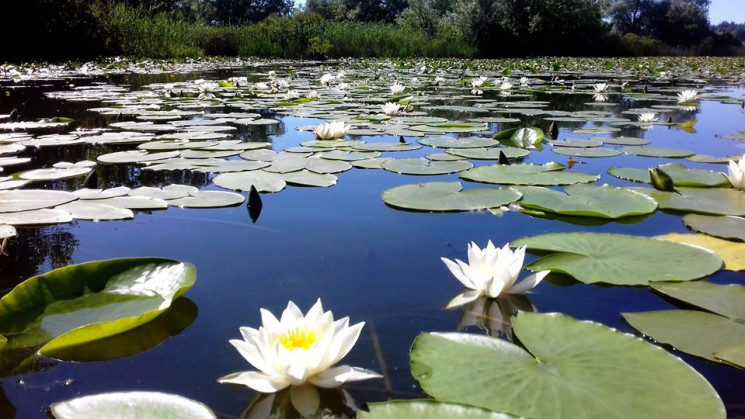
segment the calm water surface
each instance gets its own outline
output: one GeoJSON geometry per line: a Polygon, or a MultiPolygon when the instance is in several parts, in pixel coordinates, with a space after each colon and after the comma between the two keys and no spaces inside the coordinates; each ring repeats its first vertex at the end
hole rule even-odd
{"type": "MultiPolygon", "coordinates": [[[[205,403],[221,417],[234,417],[249,405],[255,393],[243,387],[216,383],[217,378],[232,372],[252,369],[227,341],[239,336],[239,326],[260,326],[259,308],[266,308],[278,315],[290,299],[305,311],[320,297],[336,317],[349,316],[352,322],[366,321],[360,340],[343,362],[382,372],[386,378],[346,386],[358,404],[394,398],[424,397],[409,373],[408,350],[414,338],[423,331],[455,331],[463,310],[441,308],[462,288],[440,261],[440,257],[466,259],[466,244],[473,240],[482,247],[489,239],[500,245],[523,236],[552,232],[582,231],[623,233],[647,236],[687,231],[679,216],[659,211],[633,224],[613,222],[592,226],[535,218],[512,211],[497,217],[486,211],[438,214],[404,212],[387,207],[379,197],[387,188],[420,181],[455,181],[458,175],[427,177],[404,176],[380,170],[355,169],[339,174],[338,184],[328,189],[289,187],[279,193],[262,195],[263,211],[255,224],[251,222],[245,206],[215,209],[177,209],[137,213],[134,221],[80,222],[50,227],[21,229],[11,255],[0,264],[0,288],[7,290],[23,279],[66,264],[129,256],[158,256],[191,262],[197,266],[198,280],[172,316],[189,326],[151,350],[114,360],[78,363],[47,360],[35,371],[1,378],[0,417],[46,417],[48,406],[54,402],[105,391],[154,390],[180,394],[205,403]]],[[[644,288],[603,287],[577,283],[543,282],[527,297],[539,312],[562,312],[579,319],[593,320],[633,334],[619,313],[673,308],[673,304],[644,288]]],[[[647,130],[625,130],[621,134],[648,138],[654,146],[678,147],[712,155],[729,155],[745,153],[745,143],[715,137],[745,129],[745,116],[739,106],[703,100],[696,114],[696,134],[660,126],[647,130]]],[[[91,127],[101,123],[84,108],[94,106],[44,99],[40,91],[60,86],[13,90],[11,99],[0,102],[0,114],[22,104],[26,118],[68,115],[91,127]]],[[[731,416],[745,416],[745,373],[729,367],[677,354],[708,378],[724,400],[731,416]]],[[[207,175],[141,174],[135,168],[118,166],[107,169],[109,186],[155,186],[172,182],[191,183],[204,189],[216,189],[207,175]]],[[[278,116],[282,126],[241,132],[256,137],[268,137],[277,151],[314,138],[312,133],[295,131],[297,126],[319,123],[317,119],[278,116]]],[[[583,163],[570,170],[602,174],[601,184],[632,185],[606,174],[607,166],[650,167],[670,160],[623,155],[604,159],[576,158],[583,163]]],[[[591,94],[569,101],[564,95],[542,95],[534,99],[553,101],[550,109],[573,110],[608,109],[620,113],[621,107],[591,108],[581,105],[591,101],[591,94]]],[[[36,163],[80,160],[86,146],[74,150],[42,149],[36,163]]],[[[548,148],[530,154],[524,162],[568,161],[548,148]]],[[[720,271],[710,279],[719,283],[745,283],[743,274],[720,271]]],[[[680,161],[689,167],[725,171],[725,166],[680,161]]],[[[395,157],[423,156],[438,151],[427,147],[395,157]]],[[[563,124],[560,138],[592,137],[573,133],[563,124]]],[[[726,94],[743,99],[744,88],[728,88],[726,94]]],[[[59,188],[79,188],[79,180],[54,185],[59,188]]],[[[363,137],[368,141],[393,141],[397,138],[363,137]]],[[[674,113],[674,117],[686,121],[693,114],[674,113]]],[[[483,334],[477,327],[466,330],[483,334]]],[[[476,161],[477,166],[493,163],[476,161]]]]}

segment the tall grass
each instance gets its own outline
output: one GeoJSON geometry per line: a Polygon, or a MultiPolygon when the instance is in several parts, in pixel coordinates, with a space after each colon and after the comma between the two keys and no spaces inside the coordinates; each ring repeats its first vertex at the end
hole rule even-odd
{"type": "Polygon", "coordinates": [[[97,3],[95,14],[105,35],[106,48],[109,53],[138,57],[165,58],[181,58],[207,55],[294,58],[381,57],[469,57],[475,55],[475,49],[467,45],[455,30],[439,30],[434,37],[429,37],[421,30],[406,26],[378,23],[340,22],[329,22],[318,15],[305,13],[290,17],[270,17],[259,23],[243,26],[213,26],[176,20],[163,13],[151,14],[145,9],[127,7],[122,4],[97,3]]]}

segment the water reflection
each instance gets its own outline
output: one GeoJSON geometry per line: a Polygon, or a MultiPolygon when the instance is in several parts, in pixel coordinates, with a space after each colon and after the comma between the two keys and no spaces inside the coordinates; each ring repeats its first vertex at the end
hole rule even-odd
{"type": "Polygon", "coordinates": [[[513,341],[512,320],[520,311],[537,312],[537,309],[525,295],[517,295],[507,294],[494,298],[490,298],[483,296],[463,306],[463,311],[458,321],[456,328],[456,332],[468,331],[469,328],[474,327],[478,328],[489,336],[498,337],[513,341]]]}
{"type": "Polygon", "coordinates": [[[6,396],[2,387],[0,387],[0,417],[7,419],[11,419],[16,417],[16,409],[15,407],[6,396]]]}
{"type": "Polygon", "coordinates": [[[73,254],[80,243],[74,234],[61,227],[33,228],[19,228],[17,237],[10,241],[7,250],[8,256],[0,256],[0,294],[4,294],[24,280],[39,274],[43,265],[47,264],[53,269],[64,267],[73,263],[73,254]]]}
{"type": "Polygon", "coordinates": [[[287,419],[316,417],[331,418],[353,418],[357,409],[355,402],[346,390],[339,388],[328,389],[316,387],[309,384],[299,386],[294,386],[275,393],[263,394],[259,393],[238,417],[242,419],[253,419],[282,418],[287,419]]]}

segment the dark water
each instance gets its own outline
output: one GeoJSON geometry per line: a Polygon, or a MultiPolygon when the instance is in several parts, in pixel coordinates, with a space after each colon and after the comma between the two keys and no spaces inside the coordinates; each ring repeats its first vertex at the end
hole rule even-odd
{"type": "MultiPolygon", "coordinates": [[[[154,390],[179,394],[205,403],[221,417],[236,417],[251,401],[255,393],[239,386],[220,384],[215,379],[232,372],[252,369],[227,341],[239,337],[239,326],[259,327],[261,306],[278,315],[290,299],[305,311],[319,298],[337,317],[349,316],[352,322],[366,321],[360,340],[343,363],[379,371],[387,378],[346,385],[357,403],[424,396],[409,373],[408,349],[420,332],[455,330],[462,311],[441,309],[462,288],[440,261],[440,257],[466,259],[466,246],[471,240],[482,246],[490,239],[498,246],[526,235],[572,231],[611,232],[648,236],[687,231],[679,216],[660,211],[634,224],[613,222],[596,226],[584,226],[509,212],[500,217],[484,212],[435,214],[403,212],[387,207],[379,197],[387,188],[419,181],[455,181],[458,175],[430,177],[404,176],[380,170],[353,169],[339,175],[338,185],[326,189],[289,187],[278,194],[262,194],[263,210],[257,223],[252,223],[244,206],[216,209],[177,209],[137,213],[134,220],[101,222],[76,221],[71,224],[40,228],[22,228],[8,258],[0,259],[0,288],[7,290],[26,277],[72,263],[131,256],[159,256],[191,262],[198,268],[197,282],[173,315],[186,327],[153,349],[138,354],[106,361],[84,362],[42,361],[37,370],[1,378],[0,417],[45,417],[50,403],[107,391],[154,390]]],[[[672,304],[646,289],[543,282],[527,297],[539,312],[560,312],[633,333],[619,313],[673,308],[672,304]]],[[[715,137],[745,129],[741,107],[703,100],[696,116],[696,134],[660,127],[622,132],[628,136],[644,136],[656,146],[679,147],[714,155],[743,154],[745,143],[715,137]]],[[[59,102],[43,98],[39,91],[59,86],[16,89],[0,103],[0,114],[22,105],[25,118],[48,117],[58,114],[76,118],[85,127],[102,123],[84,109],[90,105],[59,102]]],[[[729,415],[745,417],[745,373],[736,369],[677,353],[715,386],[727,406],[729,415]]],[[[134,167],[117,166],[106,169],[106,185],[158,185],[164,182],[190,183],[205,189],[217,189],[206,175],[165,174],[143,175],[134,167]]],[[[631,185],[606,174],[607,166],[650,167],[670,160],[622,155],[604,159],[576,158],[583,162],[571,170],[603,174],[600,184],[631,185]]],[[[314,119],[281,117],[282,125],[267,132],[263,127],[241,134],[269,138],[277,151],[312,139],[312,133],[295,131],[295,127],[319,122],[314,119]]],[[[35,164],[65,160],[76,161],[91,148],[43,149],[35,164]]],[[[527,156],[526,163],[565,162],[569,158],[547,150],[527,156]]],[[[710,279],[719,283],[745,283],[742,273],[720,271],[710,279]]],[[[552,101],[551,109],[572,110],[591,99],[584,97],[579,104],[562,103],[562,97],[536,97],[552,101]]],[[[690,167],[725,171],[727,167],[680,161],[690,167]]],[[[81,179],[53,185],[58,188],[79,188],[81,179]]],[[[405,156],[427,155],[437,150],[425,148],[405,156]]],[[[742,99],[745,89],[730,89],[728,94],[742,99]]],[[[562,130],[561,137],[587,137],[562,130]]]]}

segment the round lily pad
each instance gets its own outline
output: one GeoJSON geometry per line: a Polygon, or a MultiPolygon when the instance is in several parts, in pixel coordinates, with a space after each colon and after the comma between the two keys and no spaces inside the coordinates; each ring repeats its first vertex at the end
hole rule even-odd
{"type": "Polygon", "coordinates": [[[657,204],[653,199],[646,195],[623,188],[614,187],[609,185],[597,186],[579,184],[566,186],[565,193],[547,188],[530,186],[514,186],[523,196],[519,204],[525,208],[565,215],[604,218],[613,219],[639,215],[650,214],[656,210],[657,204]]]}
{"type": "Polygon", "coordinates": [[[338,178],[332,174],[322,173],[318,173],[308,170],[302,170],[283,174],[282,173],[282,178],[289,184],[301,186],[324,187],[334,186],[337,182],[338,178]]]}
{"type": "Polygon", "coordinates": [[[732,216],[714,216],[695,214],[688,214],[683,217],[684,223],[690,228],[696,231],[720,238],[745,241],[745,218],[732,216]]]}
{"type": "Polygon", "coordinates": [[[92,419],[104,417],[126,419],[153,418],[178,418],[211,419],[216,418],[215,414],[204,404],[178,395],[156,392],[124,392],[106,393],[81,397],[51,404],[51,411],[56,419],[92,419]]]}
{"type": "Polygon", "coordinates": [[[442,419],[508,419],[514,417],[512,416],[475,407],[452,403],[448,403],[431,400],[415,400],[411,401],[397,400],[385,402],[368,404],[369,411],[358,410],[357,414],[357,418],[362,419],[404,419],[419,418],[442,419]]]}
{"type": "Polygon", "coordinates": [[[616,234],[592,233],[554,233],[522,238],[512,243],[514,247],[527,245],[530,252],[552,253],[535,261],[527,266],[532,271],[549,270],[566,274],[584,283],[604,283],[616,285],[645,285],[655,281],[685,281],[701,278],[717,271],[723,267],[722,259],[714,253],[701,248],[677,243],[649,238],[616,234]]]}
{"type": "Polygon", "coordinates": [[[604,143],[598,139],[566,139],[559,141],[550,141],[551,145],[559,147],[585,148],[599,147],[604,143]]]}
{"type": "Polygon", "coordinates": [[[92,200],[109,198],[113,197],[126,195],[130,192],[130,188],[123,186],[119,187],[111,188],[105,190],[99,189],[81,189],[72,192],[82,200],[92,200]]]}
{"type": "Polygon", "coordinates": [[[446,136],[438,136],[434,137],[427,137],[417,140],[420,144],[432,147],[445,148],[469,148],[490,147],[498,145],[499,142],[490,138],[476,137],[457,138],[446,136]]]}
{"type": "MultiPolygon", "coordinates": [[[[29,190],[8,190],[0,191],[0,213],[23,211],[53,207],[79,199],[76,195],[70,192],[49,190],[29,190]]],[[[6,223],[10,225],[15,223],[6,223]]]]}
{"type": "Polygon", "coordinates": [[[438,400],[465,404],[530,418],[575,418],[678,417],[685,416],[722,418],[726,416],[724,405],[712,386],[687,364],[663,350],[640,339],[594,322],[576,320],[561,314],[541,314],[522,312],[512,321],[514,333],[526,349],[504,340],[480,335],[453,333],[425,333],[416,338],[411,351],[411,371],[423,390],[438,400]]]}
{"type": "Polygon", "coordinates": [[[666,209],[685,212],[691,212],[716,215],[726,215],[745,216],[745,192],[731,189],[709,188],[689,188],[681,187],[676,189],[675,192],[668,192],[647,188],[636,188],[636,190],[647,194],[657,201],[660,209],[666,209]]]}
{"type": "Polygon", "coordinates": [[[392,152],[411,151],[416,150],[421,148],[422,146],[418,144],[412,144],[396,142],[378,142],[374,143],[368,143],[353,145],[351,148],[355,150],[364,151],[392,152]]]}
{"type": "Polygon", "coordinates": [[[223,188],[241,191],[250,191],[252,185],[260,192],[279,192],[286,186],[286,182],[280,174],[261,171],[240,172],[230,173],[224,173],[217,176],[212,180],[214,184],[223,188]]]}
{"type": "MultiPolygon", "coordinates": [[[[127,193],[131,196],[143,196],[165,200],[171,200],[189,196],[190,193],[196,192],[199,190],[195,187],[187,186],[191,189],[185,190],[178,188],[164,189],[152,187],[142,187],[133,189],[127,193]]],[[[176,186],[175,184],[170,186],[176,186]]],[[[180,186],[186,186],[185,184],[180,186]]]]}
{"type": "Polygon", "coordinates": [[[16,226],[23,225],[35,225],[54,224],[71,222],[73,219],[72,215],[68,211],[56,209],[43,208],[33,210],[4,213],[0,213],[0,224],[7,224],[16,226]]]}
{"type": "Polygon", "coordinates": [[[621,136],[617,137],[600,137],[594,138],[601,141],[605,144],[609,144],[631,146],[641,146],[646,145],[650,143],[650,141],[642,138],[630,137],[621,136]]]}
{"type": "Polygon", "coordinates": [[[675,148],[661,147],[645,147],[623,147],[618,150],[624,153],[638,156],[671,158],[679,158],[688,157],[694,155],[695,153],[689,150],[675,148]]]}
{"type": "Polygon", "coordinates": [[[243,203],[244,199],[243,195],[237,193],[222,191],[199,191],[195,192],[191,192],[188,196],[169,200],[168,204],[172,206],[187,208],[211,208],[235,206],[243,203]]]}
{"type": "Polygon", "coordinates": [[[99,221],[108,220],[117,220],[130,219],[134,218],[134,213],[129,209],[116,207],[98,203],[94,200],[78,200],[55,207],[57,209],[69,212],[73,218],[78,219],[99,221]]]}
{"type": "Polygon", "coordinates": [[[154,153],[149,153],[143,150],[131,150],[127,151],[117,152],[97,156],[97,161],[105,163],[141,163],[154,161],[177,157],[179,156],[179,151],[170,151],[154,153]]]}
{"type": "Polygon", "coordinates": [[[498,188],[477,188],[464,190],[460,182],[432,182],[399,186],[385,191],[382,196],[383,201],[391,206],[403,209],[418,211],[467,211],[494,208],[506,205],[519,199],[520,195],[517,191],[498,188]]]}
{"type": "Polygon", "coordinates": [[[552,149],[553,152],[558,154],[582,157],[592,158],[613,157],[622,153],[618,150],[599,147],[590,148],[572,147],[558,147],[552,149]]]}
{"type": "Polygon", "coordinates": [[[507,159],[515,159],[524,157],[530,154],[530,150],[513,147],[492,147],[490,148],[449,149],[445,151],[446,153],[471,159],[482,160],[498,160],[500,153],[504,154],[507,159]]]}
{"type": "Polygon", "coordinates": [[[473,164],[466,161],[433,161],[423,158],[410,158],[406,159],[393,159],[386,162],[381,165],[383,169],[400,174],[415,175],[437,175],[455,173],[472,168],[473,164]]]}
{"type": "Polygon", "coordinates": [[[475,168],[460,173],[460,177],[464,179],[478,182],[500,184],[529,185],[565,185],[577,183],[586,183],[593,182],[599,179],[600,175],[596,175],[573,172],[564,172],[564,166],[553,164],[540,165],[528,164],[517,164],[513,165],[497,165],[475,168]]]}
{"type": "Polygon", "coordinates": [[[89,167],[72,167],[66,169],[52,168],[37,169],[19,173],[18,176],[20,179],[31,180],[56,180],[70,178],[85,175],[93,170],[89,167]]]}

